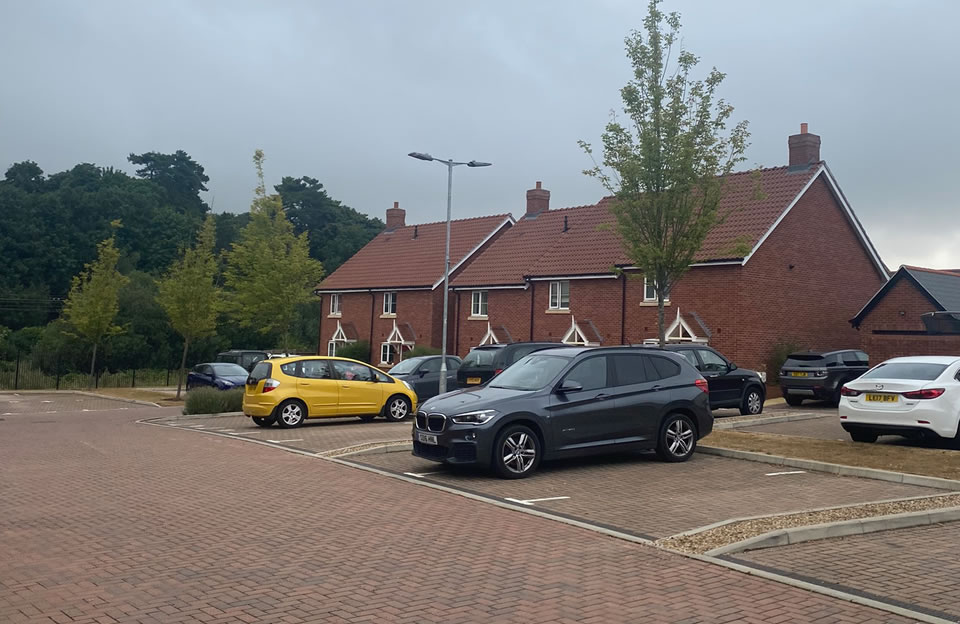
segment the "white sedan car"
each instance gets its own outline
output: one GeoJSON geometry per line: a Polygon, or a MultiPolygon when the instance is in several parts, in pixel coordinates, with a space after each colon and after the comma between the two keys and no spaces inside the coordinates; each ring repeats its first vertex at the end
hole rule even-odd
{"type": "Polygon", "coordinates": [[[875,442],[879,435],[901,435],[909,437],[957,438],[960,412],[960,356],[919,356],[890,359],[874,367],[855,380],[846,383],[842,388],[839,415],[842,426],[855,442],[875,442]]]}

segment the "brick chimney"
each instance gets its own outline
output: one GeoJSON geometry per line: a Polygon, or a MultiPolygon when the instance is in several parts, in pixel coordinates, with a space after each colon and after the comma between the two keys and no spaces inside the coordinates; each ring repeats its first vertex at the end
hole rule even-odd
{"type": "Polygon", "coordinates": [[[527,204],[526,211],[526,215],[533,215],[542,212],[549,210],[550,191],[542,188],[542,182],[537,180],[535,189],[526,190],[526,200],[527,204]]]}
{"type": "Polygon", "coordinates": [[[789,166],[805,166],[820,161],[820,149],[821,139],[819,135],[808,133],[808,123],[801,123],[801,129],[799,134],[789,136],[788,140],[789,152],[789,166]]]}
{"type": "Polygon", "coordinates": [[[405,227],[405,210],[400,208],[399,207],[399,202],[394,202],[393,208],[388,208],[386,211],[386,228],[389,232],[398,228],[405,227]]]}

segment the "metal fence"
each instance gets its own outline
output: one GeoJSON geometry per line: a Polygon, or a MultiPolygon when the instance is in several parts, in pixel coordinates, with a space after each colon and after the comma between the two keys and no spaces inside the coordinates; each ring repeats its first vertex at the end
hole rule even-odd
{"type": "MultiPolygon", "coordinates": [[[[80,372],[73,368],[68,368],[62,359],[55,355],[43,357],[18,352],[15,360],[0,361],[0,390],[30,390],[65,389],[82,390],[90,387],[90,372],[80,372]]],[[[177,383],[177,369],[133,369],[113,371],[105,370],[98,370],[94,378],[93,388],[150,387],[168,387],[177,383]]]]}

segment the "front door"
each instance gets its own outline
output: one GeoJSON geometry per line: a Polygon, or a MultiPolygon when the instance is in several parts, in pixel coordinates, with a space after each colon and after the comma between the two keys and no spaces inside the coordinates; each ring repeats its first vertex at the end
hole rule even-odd
{"type": "Polygon", "coordinates": [[[418,397],[431,397],[436,396],[439,392],[439,385],[441,358],[431,358],[421,363],[413,379],[413,384],[418,397]]]}
{"type": "Polygon", "coordinates": [[[331,360],[335,374],[339,381],[339,403],[338,414],[345,415],[375,414],[379,412],[381,407],[383,387],[377,380],[376,373],[369,367],[359,363],[340,360],[331,360]]]}
{"type": "Polygon", "coordinates": [[[304,360],[299,362],[300,370],[297,374],[298,394],[308,406],[308,416],[313,417],[333,416],[337,414],[340,393],[339,382],[333,375],[328,361],[322,360],[304,360]]]}
{"type": "Polygon", "coordinates": [[[587,358],[576,365],[562,378],[561,385],[566,382],[578,383],[582,388],[575,391],[558,391],[551,395],[549,417],[552,422],[552,428],[556,433],[558,450],[569,450],[599,446],[620,437],[624,424],[617,419],[616,406],[609,382],[610,366],[609,356],[600,355],[587,358]]]}
{"type": "Polygon", "coordinates": [[[741,392],[742,380],[739,375],[731,375],[729,363],[722,357],[712,350],[700,348],[696,350],[702,364],[700,370],[707,380],[711,407],[730,405],[739,401],[741,392]]]}

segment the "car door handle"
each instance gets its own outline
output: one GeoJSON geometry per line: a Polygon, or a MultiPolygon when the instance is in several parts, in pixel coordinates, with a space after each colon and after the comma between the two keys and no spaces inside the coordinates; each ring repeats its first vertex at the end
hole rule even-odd
{"type": "Polygon", "coordinates": [[[307,382],[300,382],[299,385],[302,386],[308,386],[311,384],[307,382]]]}
{"type": "Polygon", "coordinates": [[[652,391],[658,391],[662,389],[662,387],[660,384],[656,384],[652,387],[652,391]]]}
{"type": "Polygon", "coordinates": [[[611,396],[606,394],[602,393],[595,396],[595,400],[600,401],[606,400],[607,399],[611,396]]]}

